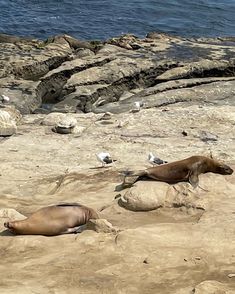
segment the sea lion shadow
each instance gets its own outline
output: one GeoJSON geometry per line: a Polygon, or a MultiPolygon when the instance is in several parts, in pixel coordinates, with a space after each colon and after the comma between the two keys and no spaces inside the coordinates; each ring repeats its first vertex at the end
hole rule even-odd
{"type": "Polygon", "coordinates": [[[0,232],[0,236],[7,237],[11,236],[15,236],[13,233],[6,229],[7,230],[4,230],[0,232]]]}
{"type": "Polygon", "coordinates": [[[117,187],[116,185],[114,191],[117,192],[121,191],[127,188],[129,188],[133,186],[133,184],[127,184],[129,185],[125,184],[121,183],[122,184],[118,184],[117,187]]]}
{"type": "Polygon", "coordinates": [[[133,187],[136,182],[139,181],[145,181],[145,182],[149,181],[153,181],[154,180],[147,177],[142,176],[140,177],[139,177],[132,182],[128,183],[129,182],[123,182],[120,184],[119,184],[116,186],[115,187],[114,191],[117,192],[121,191],[125,189],[133,187]]]}

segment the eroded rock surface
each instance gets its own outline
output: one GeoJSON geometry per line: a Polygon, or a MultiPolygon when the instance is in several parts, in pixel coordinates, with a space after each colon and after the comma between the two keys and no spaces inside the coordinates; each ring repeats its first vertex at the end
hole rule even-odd
{"type": "Polygon", "coordinates": [[[144,102],[144,107],[158,107],[163,105],[185,101],[195,103],[199,100],[206,103],[210,100],[219,101],[226,99],[229,103],[233,103],[234,89],[234,55],[235,51],[233,39],[221,38],[210,38],[188,39],[157,33],[147,34],[145,39],[140,39],[132,35],[125,35],[102,42],[90,42],[78,40],[66,35],[53,37],[45,41],[34,40],[16,37],[1,35],[0,47],[2,54],[0,65],[0,94],[8,95],[15,106],[23,113],[37,112],[43,108],[50,111],[69,112],[104,112],[109,111],[114,113],[132,110],[132,104],[140,99],[144,102]],[[122,99],[124,92],[130,92],[130,98],[122,99]],[[143,91],[137,94],[132,92],[139,89],[143,91]],[[218,96],[217,100],[212,98],[218,96]]]}
{"type": "Polygon", "coordinates": [[[0,105],[0,136],[6,137],[4,136],[10,136],[16,133],[17,129],[17,122],[18,124],[22,117],[22,116],[18,110],[16,110],[14,106],[6,106],[0,105]]]}

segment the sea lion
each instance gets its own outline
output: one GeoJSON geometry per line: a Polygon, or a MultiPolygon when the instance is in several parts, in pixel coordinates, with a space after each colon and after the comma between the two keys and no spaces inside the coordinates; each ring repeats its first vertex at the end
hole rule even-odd
{"type": "Polygon", "coordinates": [[[81,232],[84,228],[89,219],[98,219],[99,217],[97,213],[91,208],[81,205],[77,203],[65,203],[63,204],[55,205],[42,208],[33,213],[27,218],[23,220],[5,222],[4,225],[5,227],[15,234],[26,235],[38,235],[53,236],[63,234],[73,233],[77,233],[81,232]]]}
{"type": "Polygon", "coordinates": [[[125,187],[126,181],[125,181],[126,177],[137,177],[132,184],[142,178],[148,178],[153,179],[158,181],[162,181],[170,184],[174,184],[178,182],[188,182],[195,188],[198,186],[199,180],[198,176],[203,173],[211,172],[220,174],[225,175],[229,175],[233,173],[233,169],[226,165],[213,159],[202,156],[193,156],[186,159],[165,164],[137,171],[125,171],[121,173],[124,174],[124,180],[123,184],[125,187]]]}

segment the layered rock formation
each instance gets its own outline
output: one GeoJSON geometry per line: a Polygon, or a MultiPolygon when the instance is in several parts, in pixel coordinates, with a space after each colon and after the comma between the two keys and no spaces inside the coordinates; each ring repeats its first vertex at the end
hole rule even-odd
{"type": "Polygon", "coordinates": [[[36,40],[27,40],[4,35],[0,36],[0,47],[2,54],[0,80],[1,94],[8,95],[19,110],[23,113],[29,113],[37,111],[41,108],[64,112],[90,111],[99,112],[110,111],[115,113],[130,110],[134,101],[143,100],[145,108],[153,107],[186,101],[193,103],[200,101],[206,103],[222,103],[225,98],[233,104],[234,74],[234,40],[228,38],[206,39],[188,39],[170,36],[162,34],[148,34],[144,40],[131,35],[127,35],[102,42],[84,42],[65,35],[51,38],[44,42],[36,40]]]}

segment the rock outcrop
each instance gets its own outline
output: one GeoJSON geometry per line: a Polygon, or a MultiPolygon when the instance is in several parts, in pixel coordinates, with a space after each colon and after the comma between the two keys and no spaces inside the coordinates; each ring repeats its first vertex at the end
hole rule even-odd
{"type": "Polygon", "coordinates": [[[144,108],[153,107],[182,102],[196,103],[200,101],[206,103],[212,100],[218,103],[225,100],[233,104],[234,86],[234,42],[225,38],[191,39],[170,36],[163,34],[152,33],[142,40],[132,35],[124,35],[118,38],[113,38],[104,42],[90,42],[78,40],[66,35],[53,37],[45,41],[33,40],[5,35],[1,35],[0,49],[3,57],[0,64],[0,94],[7,94],[10,98],[12,103],[23,113],[31,113],[46,110],[64,112],[104,112],[109,111],[114,113],[130,111],[133,107],[133,103],[141,99],[144,103],[144,108]],[[130,92],[128,99],[122,99],[124,93],[130,92]],[[218,91],[219,87],[224,91],[218,91]]]}
{"type": "Polygon", "coordinates": [[[17,129],[17,124],[21,119],[22,116],[18,110],[16,110],[14,106],[6,106],[0,105],[0,136],[10,136],[16,133],[17,129]]]}

